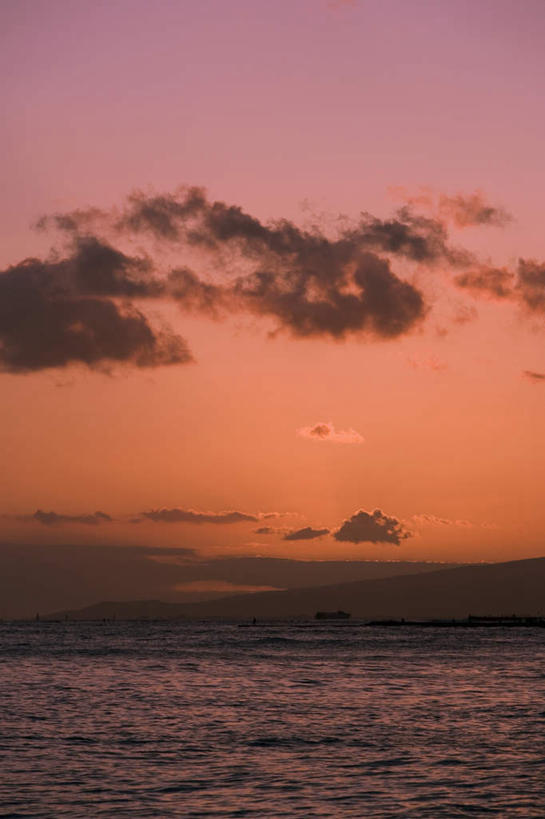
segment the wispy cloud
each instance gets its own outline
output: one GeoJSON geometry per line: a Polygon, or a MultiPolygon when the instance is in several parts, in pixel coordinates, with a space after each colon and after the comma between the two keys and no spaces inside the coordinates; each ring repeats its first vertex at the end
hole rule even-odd
{"type": "Polygon", "coordinates": [[[365,440],[362,435],[355,430],[351,428],[345,430],[341,429],[336,429],[331,422],[319,422],[311,426],[301,428],[297,430],[297,434],[302,437],[320,441],[325,441],[334,443],[353,444],[361,444],[365,440]]]}
{"type": "Polygon", "coordinates": [[[545,263],[530,259],[519,258],[515,269],[501,268],[483,264],[455,276],[454,281],[458,287],[469,291],[473,296],[504,301],[510,301],[517,304],[528,314],[545,315],[545,263]]]}
{"type": "Polygon", "coordinates": [[[422,370],[427,370],[435,372],[441,372],[447,369],[448,366],[446,362],[442,360],[432,353],[427,355],[419,356],[411,356],[407,358],[407,362],[413,369],[422,370]]]}
{"type": "Polygon", "coordinates": [[[490,522],[477,523],[466,519],[452,519],[440,517],[432,514],[422,513],[411,516],[407,523],[418,528],[425,527],[456,527],[466,529],[482,528],[489,529],[498,529],[497,524],[490,522]]]}
{"type": "Polygon", "coordinates": [[[535,383],[537,383],[545,381],[545,373],[538,372],[529,370],[524,370],[522,374],[525,378],[535,383]]]}
{"type": "Polygon", "coordinates": [[[451,220],[459,227],[477,226],[486,225],[498,227],[504,227],[512,220],[512,216],[503,207],[489,204],[481,191],[477,191],[469,195],[458,194],[453,196],[443,195],[439,196],[438,208],[439,214],[443,217],[451,220]]]}
{"type": "Polygon", "coordinates": [[[415,514],[410,519],[411,524],[418,526],[452,526],[466,528],[472,528],[475,524],[467,520],[461,519],[451,519],[439,517],[431,514],[424,514],[415,514]]]}
{"type": "Polygon", "coordinates": [[[389,188],[391,194],[416,210],[423,211],[444,222],[450,222],[459,228],[478,226],[504,227],[514,218],[503,206],[490,204],[482,191],[477,190],[469,194],[460,193],[451,195],[437,192],[430,188],[421,188],[415,193],[411,193],[403,186],[389,188]]]}

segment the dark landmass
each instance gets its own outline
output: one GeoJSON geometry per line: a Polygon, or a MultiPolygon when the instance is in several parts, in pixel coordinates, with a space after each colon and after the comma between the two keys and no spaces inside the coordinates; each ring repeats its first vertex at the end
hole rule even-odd
{"type": "Polygon", "coordinates": [[[438,570],[429,572],[316,587],[238,595],[196,603],[170,604],[157,601],[127,602],[105,602],[81,609],[53,613],[50,618],[89,619],[115,618],[119,619],[166,618],[282,619],[287,618],[314,618],[316,611],[350,611],[353,619],[382,620],[406,618],[415,620],[465,618],[470,614],[496,616],[500,615],[545,616],[545,557],[493,564],[483,564],[438,570]]]}
{"type": "Polygon", "coordinates": [[[0,544],[0,618],[31,618],[34,614],[62,610],[75,610],[100,600],[137,601],[149,600],[170,603],[190,603],[222,598],[228,595],[255,592],[257,588],[293,589],[430,571],[454,564],[400,561],[335,560],[319,561],[261,557],[220,557],[204,559],[192,550],[185,548],[102,545],[28,544],[0,544]]]}

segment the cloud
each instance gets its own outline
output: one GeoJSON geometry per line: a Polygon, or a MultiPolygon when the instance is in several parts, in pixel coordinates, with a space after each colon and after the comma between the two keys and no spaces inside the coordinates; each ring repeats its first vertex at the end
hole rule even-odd
{"type": "Polygon", "coordinates": [[[168,509],[164,508],[140,513],[143,517],[155,522],[170,523],[217,524],[233,524],[243,522],[258,522],[259,516],[244,513],[237,511],[228,511],[216,513],[202,513],[191,510],[186,510],[178,508],[174,508],[168,509]]]}
{"type": "Polygon", "coordinates": [[[414,515],[410,519],[412,524],[419,526],[450,526],[466,528],[471,528],[475,525],[468,520],[460,519],[453,520],[445,518],[441,518],[437,516],[423,513],[414,515]]]}
{"type": "Polygon", "coordinates": [[[471,252],[449,246],[447,228],[442,220],[418,214],[408,205],[397,210],[394,218],[385,221],[363,212],[359,227],[355,230],[345,232],[354,239],[373,249],[406,258],[412,261],[430,265],[447,262],[450,266],[460,266],[466,264],[473,258],[471,252]]]}
{"type": "Polygon", "coordinates": [[[307,540],[321,537],[329,533],[329,529],[325,528],[319,529],[315,529],[309,526],[285,534],[283,540],[290,541],[307,540]]]}
{"type": "Polygon", "coordinates": [[[98,511],[92,514],[72,515],[59,514],[53,511],[47,512],[38,509],[33,515],[19,518],[28,521],[37,521],[42,524],[48,526],[53,526],[67,524],[81,524],[94,526],[106,523],[112,522],[113,518],[104,512],[98,511]]]}
{"type": "Polygon", "coordinates": [[[148,260],[128,257],[96,238],[76,238],[70,254],[64,258],[47,260],[29,259],[0,272],[0,370],[17,374],[78,363],[94,368],[116,363],[128,363],[140,367],[187,363],[193,359],[184,339],[169,330],[153,328],[146,317],[129,299],[157,297],[162,291],[162,285],[151,276],[148,260]]]}
{"type": "Polygon", "coordinates": [[[532,260],[519,259],[517,271],[518,280],[516,286],[516,294],[528,310],[541,313],[545,312],[545,263],[532,260]]]}
{"type": "Polygon", "coordinates": [[[298,513],[294,512],[258,512],[258,518],[265,520],[276,519],[281,517],[292,516],[298,516],[298,513]]]}
{"type": "MultiPolygon", "coordinates": [[[[149,195],[136,190],[117,209],[80,209],[43,218],[38,227],[58,229],[67,244],[64,253],[23,261],[0,273],[0,369],[16,374],[77,363],[102,369],[118,362],[141,367],[190,363],[193,359],[186,341],[167,327],[154,328],[142,310],[141,301],[169,300],[185,312],[220,319],[245,312],[274,322],[271,335],[283,331],[295,338],[343,340],[350,337],[371,341],[399,338],[419,328],[430,311],[423,292],[407,274],[407,266],[464,269],[455,284],[476,294],[512,298],[513,283],[506,272],[493,274],[478,265],[474,253],[451,245],[447,227],[449,221],[459,225],[505,223],[506,211],[488,204],[481,193],[439,197],[433,213],[424,215],[415,210],[427,197],[418,197],[397,210],[391,218],[381,219],[363,211],[356,221],[339,220],[335,233],[317,225],[307,230],[285,218],[264,222],[234,204],[210,200],[202,187],[182,187],[172,193],[149,195]],[[113,245],[137,240],[153,247],[147,254],[129,255],[113,245]],[[208,273],[195,272],[187,263],[201,265],[208,273]]],[[[532,311],[545,311],[543,268],[535,263],[520,261],[515,296],[532,311]]]]}
{"type": "MultiPolygon", "coordinates": [[[[340,231],[337,237],[331,238],[319,229],[304,230],[285,218],[265,224],[237,206],[218,201],[209,201],[204,190],[197,188],[182,188],[173,194],[148,196],[138,191],[131,195],[121,213],[111,212],[109,226],[111,230],[122,235],[146,234],[182,253],[199,251],[204,255],[221,258],[224,274],[221,283],[205,281],[182,265],[176,286],[175,275],[169,283],[171,295],[183,309],[234,312],[244,311],[276,319],[279,328],[299,337],[326,336],[339,339],[351,334],[362,334],[370,338],[392,338],[408,332],[424,319],[427,310],[422,293],[412,284],[403,280],[392,271],[389,259],[376,255],[381,252],[427,263],[456,255],[447,247],[445,230],[439,222],[412,214],[407,208],[400,210],[394,219],[383,221],[363,213],[358,224],[340,231]]],[[[81,211],[52,218],[54,223],[73,234],[80,228],[87,230],[94,216],[81,211]]],[[[102,211],[98,223],[109,220],[102,211]]]]}
{"type": "Polygon", "coordinates": [[[437,527],[456,527],[466,529],[482,528],[489,529],[497,529],[498,525],[492,522],[486,522],[478,523],[465,519],[453,519],[443,518],[430,514],[423,513],[414,515],[409,519],[409,523],[417,527],[424,527],[428,526],[437,527]]]}
{"type": "Polygon", "coordinates": [[[438,194],[429,188],[420,188],[418,194],[410,194],[404,187],[394,187],[389,190],[394,196],[405,202],[408,206],[417,210],[423,210],[433,215],[434,218],[444,224],[451,222],[459,228],[474,226],[484,226],[505,227],[512,219],[512,215],[501,206],[489,204],[482,191],[477,190],[470,194],[458,194],[452,195],[438,194]]]}
{"type": "Polygon", "coordinates": [[[487,203],[482,192],[477,191],[469,195],[458,195],[452,196],[440,195],[439,200],[439,212],[442,217],[452,220],[459,227],[486,225],[503,227],[512,220],[512,216],[501,206],[494,206],[487,203]]]}
{"type": "Polygon", "coordinates": [[[455,284],[462,289],[468,289],[474,295],[479,295],[500,300],[509,299],[513,298],[514,292],[513,286],[515,278],[514,274],[504,268],[500,268],[484,265],[471,270],[457,275],[454,280],[455,284]]]}
{"type": "Polygon", "coordinates": [[[320,441],[327,441],[336,443],[359,444],[364,443],[364,438],[352,428],[345,430],[336,430],[331,422],[320,422],[315,425],[298,429],[297,434],[302,437],[320,441]]]}
{"type": "Polygon", "coordinates": [[[545,381],[545,373],[535,372],[537,371],[524,370],[522,374],[526,378],[535,383],[539,383],[540,382],[545,381]]]}
{"type": "Polygon", "coordinates": [[[362,510],[358,511],[342,524],[340,528],[334,533],[334,538],[339,541],[347,541],[353,543],[367,542],[376,543],[391,543],[399,546],[401,541],[411,536],[411,532],[404,528],[401,522],[395,518],[385,515],[377,508],[372,514],[362,510]]]}
{"type": "MultiPolygon", "coordinates": [[[[45,525],[76,524],[96,525],[115,521],[119,523],[141,524],[146,520],[162,523],[219,524],[232,524],[250,522],[255,523],[262,520],[275,519],[296,513],[270,512],[251,514],[238,511],[202,512],[177,508],[160,508],[142,512],[136,515],[132,514],[114,518],[104,512],[98,511],[92,514],[70,515],[57,513],[53,511],[46,512],[40,509],[33,514],[17,515],[0,514],[0,518],[28,523],[36,521],[45,525]]],[[[285,533],[286,529],[265,526],[255,531],[261,534],[285,533]]]]}
{"type": "Polygon", "coordinates": [[[509,300],[517,304],[529,313],[545,314],[545,262],[520,258],[514,271],[507,269],[484,265],[458,275],[454,279],[455,284],[462,289],[467,289],[475,296],[482,296],[502,300],[509,300]]]}

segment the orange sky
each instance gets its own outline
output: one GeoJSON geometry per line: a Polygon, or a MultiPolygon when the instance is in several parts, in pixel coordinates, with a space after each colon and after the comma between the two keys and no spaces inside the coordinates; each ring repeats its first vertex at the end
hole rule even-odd
{"type": "MultiPolygon", "coordinates": [[[[79,4],[23,1],[7,10],[2,61],[8,73],[8,126],[2,147],[9,160],[3,197],[0,293],[9,314],[0,313],[0,448],[5,466],[0,476],[0,538],[7,542],[140,544],[189,547],[201,553],[329,558],[496,560],[543,555],[545,453],[543,320],[545,309],[545,250],[541,218],[543,112],[538,77],[543,68],[541,4],[396,2],[329,5],[319,0],[288,3],[174,3],[79,4]],[[165,282],[170,270],[189,265],[201,281],[221,288],[217,318],[165,291],[160,297],[129,297],[153,328],[168,326],[186,342],[195,361],[137,367],[129,354],[119,364],[105,356],[88,366],[74,358],[60,366],[15,364],[7,355],[24,330],[26,301],[14,329],[10,323],[27,256],[46,260],[44,277],[29,284],[57,304],[47,289],[57,263],[74,253],[73,236],[30,227],[41,217],[95,206],[107,212],[101,222],[79,224],[76,241],[92,235],[127,255],[149,259],[146,281],[165,282]],[[429,241],[431,227],[447,231],[445,251],[420,259],[369,239],[369,225],[343,268],[348,293],[356,287],[351,278],[371,253],[423,298],[422,315],[394,334],[351,328],[336,341],[329,327],[300,338],[293,317],[279,313],[270,294],[258,300],[226,291],[239,276],[272,271],[282,293],[293,275],[310,276],[306,297],[311,302],[321,297],[310,251],[272,250],[269,244],[280,219],[331,244],[361,226],[361,212],[402,223],[429,241]],[[267,235],[258,247],[246,238],[218,239],[215,251],[182,235],[173,242],[146,229],[118,228],[131,190],[170,195],[182,185],[205,186],[209,203],[219,200],[257,219],[267,235]],[[334,537],[345,520],[376,508],[397,521],[399,537],[351,542],[334,537]],[[176,508],[210,516],[238,510],[254,520],[153,522],[145,512],[176,508]],[[492,294],[492,270],[502,268],[512,277],[505,297],[492,294]],[[413,216],[429,219],[415,228],[395,211],[410,199],[413,216]],[[286,541],[286,535],[307,527],[330,534],[286,541]],[[97,522],[71,520],[99,510],[114,519],[97,522]],[[469,272],[486,275],[478,288],[456,278],[469,272]],[[46,523],[32,517],[38,509],[61,516],[46,523]],[[467,250],[463,263],[446,258],[453,248],[467,250]]],[[[28,361],[51,342],[34,320],[20,359],[28,361]]],[[[335,280],[339,256],[325,272],[326,301],[346,286],[335,280]]],[[[128,294],[97,297],[125,310],[128,294]]],[[[341,306],[333,321],[347,320],[341,306]]],[[[82,332],[78,317],[69,332],[82,332]]]]}

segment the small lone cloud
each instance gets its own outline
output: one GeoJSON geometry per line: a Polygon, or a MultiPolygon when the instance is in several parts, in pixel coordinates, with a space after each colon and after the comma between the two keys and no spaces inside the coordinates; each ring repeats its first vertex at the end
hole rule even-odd
{"type": "Polygon", "coordinates": [[[287,533],[283,539],[287,541],[309,540],[321,537],[329,533],[329,529],[325,528],[319,529],[315,529],[310,526],[309,526],[287,533]]]}
{"type": "Polygon", "coordinates": [[[545,381],[545,373],[538,372],[529,370],[524,370],[522,374],[524,378],[525,378],[533,382],[541,382],[545,381]]]}
{"type": "Polygon", "coordinates": [[[361,434],[351,428],[344,430],[337,430],[331,422],[320,422],[315,425],[301,428],[297,430],[297,434],[302,437],[320,441],[327,441],[335,443],[354,444],[361,444],[365,440],[361,434]]]}
{"type": "Polygon", "coordinates": [[[339,541],[355,543],[367,542],[376,543],[391,543],[395,545],[400,545],[401,541],[412,536],[412,532],[406,529],[398,519],[383,514],[381,510],[377,509],[370,513],[361,509],[344,522],[334,534],[334,538],[339,541]]]}

